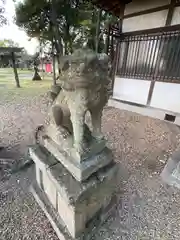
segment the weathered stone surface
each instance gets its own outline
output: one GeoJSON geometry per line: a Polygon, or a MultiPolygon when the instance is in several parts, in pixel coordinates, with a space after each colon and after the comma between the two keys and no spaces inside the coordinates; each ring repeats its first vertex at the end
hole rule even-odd
{"type": "Polygon", "coordinates": [[[67,203],[59,193],[58,194],[58,210],[59,214],[63,220],[63,221],[66,225],[68,230],[73,238],[77,237],[78,236],[82,234],[85,229],[86,220],[86,216],[83,211],[83,209],[79,209],[76,207],[72,205],[67,203]]]}
{"type": "Polygon", "coordinates": [[[107,205],[104,209],[101,215],[101,222],[103,222],[109,218],[114,210],[116,210],[118,202],[117,196],[115,195],[113,196],[111,196],[110,200],[107,205]]]}
{"type": "Polygon", "coordinates": [[[34,161],[36,165],[35,170],[36,168],[36,178],[37,182],[40,187],[42,186],[42,172],[45,172],[47,168],[48,168],[53,165],[54,165],[59,162],[58,161],[56,158],[49,156],[46,155],[47,151],[45,148],[38,145],[34,145],[34,146],[29,147],[29,157],[34,161]],[[43,162],[42,160],[43,158],[43,162]]]}
{"type": "Polygon", "coordinates": [[[30,188],[30,190],[32,193],[35,199],[42,209],[46,215],[55,231],[57,235],[60,240],[73,240],[69,234],[67,229],[65,225],[60,217],[49,201],[47,197],[44,193],[35,182],[30,188]]]}
{"type": "Polygon", "coordinates": [[[116,206],[117,201],[115,197],[112,197],[112,201],[111,202],[107,208],[100,211],[88,222],[86,223],[86,227],[83,232],[79,237],[75,238],[72,237],[69,232],[63,221],[56,210],[54,208],[43,191],[42,191],[36,183],[34,183],[31,187],[30,189],[33,195],[40,206],[46,215],[60,240],[91,240],[93,236],[98,230],[98,229],[101,225],[110,215],[115,208],[116,206]]]}
{"type": "Polygon", "coordinates": [[[58,194],[56,189],[52,181],[50,180],[48,175],[46,171],[44,171],[42,175],[43,189],[44,191],[47,195],[54,208],[56,209],[58,208],[57,205],[58,207],[57,200],[58,196],[57,196],[58,194]]]}
{"type": "Polygon", "coordinates": [[[90,50],[78,50],[71,55],[66,57],[62,71],[62,75],[60,79],[60,83],[57,87],[53,87],[50,95],[53,101],[48,116],[44,125],[38,126],[35,136],[39,147],[30,148],[29,153],[36,165],[36,178],[38,184],[35,184],[32,191],[36,199],[50,220],[60,239],[84,239],[89,240],[97,227],[107,218],[115,203],[114,197],[117,189],[117,184],[118,166],[114,163],[111,150],[106,147],[106,142],[101,131],[101,119],[103,108],[107,102],[108,98],[108,58],[106,54],[99,55],[90,50]],[[85,116],[88,111],[90,113],[92,122],[92,132],[85,122],[85,116]]]}
{"type": "Polygon", "coordinates": [[[35,150],[34,151],[34,155],[30,155],[33,160],[37,164],[39,168],[43,170],[45,169],[48,174],[51,173],[51,175],[55,177],[54,178],[55,183],[59,189],[62,193],[68,203],[75,202],[79,199],[83,197],[85,192],[89,189],[97,188],[97,185],[101,183],[101,184],[107,179],[109,180],[113,178],[114,178],[116,182],[116,178],[118,170],[117,166],[114,162],[91,176],[89,179],[81,183],[80,182],[75,180],[74,178],[67,170],[62,164],[59,164],[59,161],[44,148],[36,146],[35,148],[30,148],[35,150]],[[49,165],[46,164],[49,162],[49,165]],[[40,150],[43,149],[43,151],[40,150]]]}
{"type": "Polygon", "coordinates": [[[33,157],[35,157],[37,164],[38,162],[37,158],[42,158],[39,160],[42,164],[38,164],[39,169],[42,173],[40,187],[46,194],[48,200],[57,212],[65,225],[70,235],[74,238],[81,236],[88,229],[97,224],[95,220],[98,214],[98,219],[99,223],[103,221],[108,215],[106,215],[107,208],[111,203],[114,195],[116,191],[117,184],[116,180],[118,172],[117,164],[112,164],[102,169],[89,178],[87,181],[81,183],[75,180],[69,172],[63,166],[60,162],[54,164],[48,167],[44,167],[47,166],[48,158],[55,158],[47,150],[43,150],[40,155],[39,152],[42,150],[35,148],[34,152],[33,157]],[[43,160],[45,165],[43,167],[43,160]]]}
{"type": "Polygon", "coordinates": [[[174,186],[180,189],[180,151],[178,151],[174,153],[169,159],[161,174],[161,176],[164,182],[172,186],[174,186]]]}
{"type": "Polygon", "coordinates": [[[45,148],[38,145],[35,145],[29,148],[29,155],[32,160],[33,158],[33,160],[40,169],[45,170],[51,166],[56,164],[57,162],[58,164],[58,160],[52,156],[52,157],[49,155],[46,154],[48,153],[47,150],[45,148]]]}
{"type": "Polygon", "coordinates": [[[104,139],[96,140],[98,139],[92,138],[90,139],[88,144],[85,143],[84,150],[85,151],[81,154],[78,153],[73,147],[73,136],[71,135],[66,136],[66,138],[64,138],[64,136],[59,128],[52,124],[51,124],[47,126],[46,131],[47,137],[46,135],[43,142],[47,139],[51,140],[56,144],[56,148],[62,151],[66,152],[66,155],[74,160],[78,162],[81,162],[101,152],[106,146],[106,140],[104,139]]]}
{"type": "MultiPolygon", "coordinates": [[[[51,91],[57,96],[54,100],[49,113],[49,118],[46,122],[46,126],[50,125],[54,125],[58,130],[61,140],[63,139],[66,141],[60,141],[65,145],[68,141],[70,145],[69,149],[73,148],[75,153],[79,156],[79,160],[82,161],[81,155],[83,155],[87,148],[91,148],[93,137],[97,140],[103,139],[103,136],[101,132],[101,119],[103,108],[108,100],[108,87],[109,83],[108,72],[108,56],[105,54],[98,54],[90,50],[78,50],[70,56],[66,56],[67,67],[63,69],[61,78],[60,79],[60,85],[55,89],[51,91]],[[85,115],[88,110],[91,115],[93,129],[92,134],[85,122],[85,115]]],[[[46,135],[53,139],[52,133],[49,132],[47,127],[46,135]]],[[[56,133],[54,133],[54,138],[56,138],[56,133]]]]}
{"type": "Polygon", "coordinates": [[[41,171],[38,166],[35,167],[36,175],[36,180],[40,188],[41,187],[43,186],[40,184],[42,184],[41,179],[41,174],[40,176],[41,171]]]}
{"type": "Polygon", "coordinates": [[[59,160],[68,171],[74,176],[76,180],[80,181],[84,181],[85,180],[95,172],[99,169],[111,163],[113,159],[112,152],[107,148],[106,148],[97,154],[93,154],[93,155],[84,161],[80,163],[79,162],[75,160],[75,158],[69,156],[66,151],[65,151],[50,139],[46,138],[45,140],[44,138],[44,145],[48,150],[49,152],[55,156],[57,160],[59,160]]]}

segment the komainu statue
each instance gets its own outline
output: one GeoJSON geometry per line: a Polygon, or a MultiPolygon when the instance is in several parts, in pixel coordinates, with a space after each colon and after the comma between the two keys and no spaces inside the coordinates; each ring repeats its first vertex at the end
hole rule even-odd
{"type": "Polygon", "coordinates": [[[73,54],[65,58],[61,68],[62,76],[59,77],[60,82],[57,86],[53,86],[50,95],[52,99],[52,104],[49,110],[49,115],[45,124],[38,127],[37,136],[39,143],[34,146],[29,148],[29,155],[35,163],[36,175],[36,180],[32,185],[31,190],[35,198],[42,208],[52,224],[59,238],[75,240],[92,239],[94,235],[96,225],[99,229],[100,224],[108,218],[118,202],[119,189],[119,168],[113,160],[113,152],[106,146],[106,142],[101,133],[101,117],[103,108],[107,102],[109,93],[108,64],[108,59],[106,55],[102,54],[97,54],[88,50],[78,50],[73,54]],[[90,113],[92,121],[89,127],[89,118],[85,118],[86,112],[90,113]]]}
{"type": "MultiPolygon", "coordinates": [[[[72,146],[79,154],[83,153],[85,147],[87,149],[87,141],[94,139],[98,141],[103,139],[101,131],[101,119],[103,108],[108,100],[108,88],[109,84],[108,71],[108,56],[105,54],[97,54],[90,50],[78,50],[71,55],[64,58],[62,69],[62,75],[60,78],[60,84],[52,89],[51,94],[53,101],[48,118],[50,129],[46,135],[63,135],[64,139],[68,138],[71,142],[72,146]],[[90,113],[92,122],[92,133],[85,123],[85,116],[88,111],[90,113]],[[52,127],[56,130],[52,134],[52,127]]],[[[58,144],[62,144],[61,139],[58,144]]]]}

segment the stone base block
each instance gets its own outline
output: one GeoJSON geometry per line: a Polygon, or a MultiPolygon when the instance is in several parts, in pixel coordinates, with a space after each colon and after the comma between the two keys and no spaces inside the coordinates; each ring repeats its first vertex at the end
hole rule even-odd
{"type": "Polygon", "coordinates": [[[161,174],[161,177],[164,182],[172,186],[174,186],[180,189],[180,151],[178,151],[173,154],[172,155],[169,159],[161,174]]]}
{"type": "Polygon", "coordinates": [[[74,177],[77,181],[83,181],[87,179],[91,175],[99,169],[111,163],[113,159],[112,152],[106,147],[99,153],[93,155],[84,161],[80,162],[79,162],[67,155],[67,153],[60,148],[53,140],[49,138],[45,138],[44,141],[44,147],[58,159],[62,164],[74,177]]]}
{"type": "Polygon", "coordinates": [[[72,240],[62,220],[59,216],[49,200],[48,199],[46,195],[42,190],[37,184],[38,183],[34,183],[30,188],[30,190],[32,193],[35,199],[42,209],[46,215],[55,231],[57,235],[60,240],[72,240]]]}
{"type": "Polygon", "coordinates": [[[81,154],[77,153],[73,146],[73,137],[71,134],[65,137],[63,133],[61,128],[56,126],[52,124],[51,124],[45,127],[46,131],[45,132],[42,140],[49,138],[50,139],[55,143],[56,143],[57,148],[64,151],[68,157],[77,162],[82,162],[87,159],[98,154],[103,151],[103,150],[106,146],[106,140],[104,139],[100,139],[98,140],[91,136],[92,135],[88,136],[88,141],[84,135],[84,142],[82,143],[83,151],[81,154]]]}
{"type": "Polygon", "coordinates": [[[30,149],[30,155],[36,165],[36,182],[33,186],[32,190],[33,194],[51,222],[60,239],[63,239],[61,235],[66,239],[88,239],[96,228],[98,226],[108,217],[113,207],[115,207],[117,199],[116,198],[117,183],[118,167],[113,163],[102,169],[96,173],[83,183],[77,181],[74,178],[58,160],[45,149],[38,146],[30,149]]]}

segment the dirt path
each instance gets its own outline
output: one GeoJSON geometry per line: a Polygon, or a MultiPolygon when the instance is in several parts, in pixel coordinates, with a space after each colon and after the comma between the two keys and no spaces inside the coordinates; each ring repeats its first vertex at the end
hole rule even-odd
{"type": "MultiPolygon", "coordinates": [[[[103,130],[108,142],[109,147],[113,150],[115,159],[119,164],[120,173],[119,184],[121,188],[120,202],[117,210],[114,214],[101,228],[95,239],[150,240],[180,240],[180,219],[179,215],[180,203],[179,199],[180,195],[178,190],[163,184],[159,176],[169,155],[180,146],[180,131],[178,127],[156,120],[125,111],[121,111],[113,108],[108,108],[104,110],[103,121],[103,130]]],[[[28,187],[33,177],[32,168],[27,171],[11,175],[0,182],[0,240],[9,239],[25,239],[56,240],[57,238],[47,219],[28,191],[28,187]]],[[[8,146],[10,152],[15,158],[17,162],[26,154],[28,145],[33,143],[33,131],[38,124],[42,123],[44,115],[46,114],[48,104],[45,97],[36,97],[32,99],[23,100],[19,102],[12,103],[7,106],[0,105],[0,139],[3,145],[8,146]]]]}

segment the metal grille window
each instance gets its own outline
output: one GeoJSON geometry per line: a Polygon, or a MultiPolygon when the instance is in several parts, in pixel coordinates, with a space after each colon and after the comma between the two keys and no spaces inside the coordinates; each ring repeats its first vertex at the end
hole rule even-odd
{"type": "Polygon", "coordinates": [[[136,35],[130,34],[131,35],[125,34],[121,36],[119,53],[118,58],[117,75],[124,77],[131,78],[136,78],[149,80],[156,79],[156,81],[163,81],[180,82],[180,30],[176,30],[174,31],[163,32],[155,33],[144,33],[136,35]]]}

